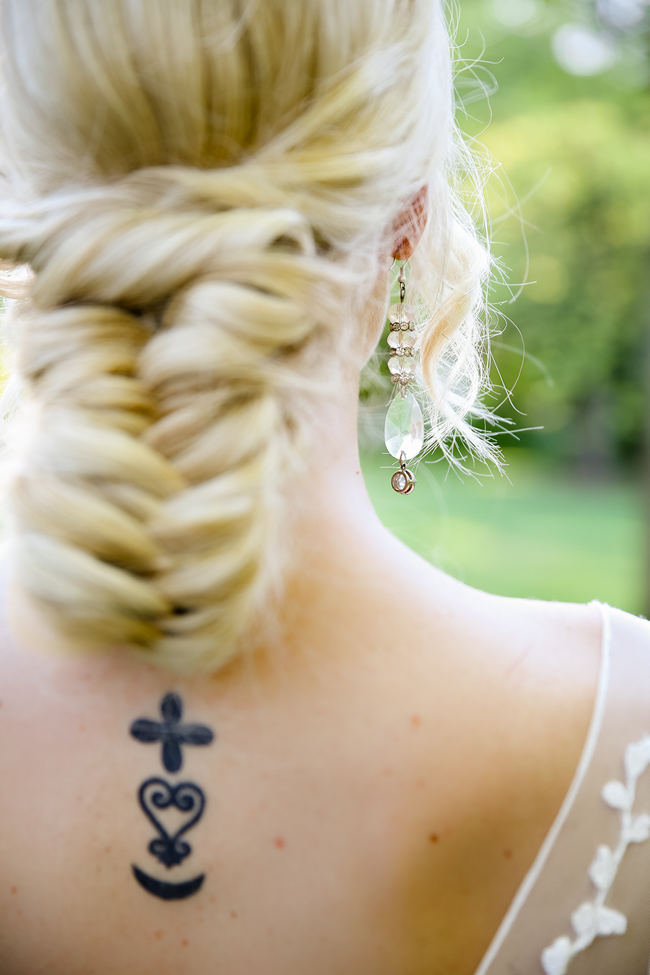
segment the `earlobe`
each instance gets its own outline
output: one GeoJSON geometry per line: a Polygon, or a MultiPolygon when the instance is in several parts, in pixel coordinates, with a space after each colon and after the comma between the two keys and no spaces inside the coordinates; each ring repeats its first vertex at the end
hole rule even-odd
{"type": "Polygon", "coordinates": [[[402,261],[407,260],[411,255],[414,248],[412,247],[408,238],[404,237],[395,249],[392,256],[397,260],[402,261]]]}
{"type": "Polygon", "coordinates": [[[391,255],[397,260],[403,261],[410,258],[421,237],[427,222],[428,212],[428,188],[426,183],[412,199],[408,206],[400,213],[393,226],[395,244],[391,255]]]}

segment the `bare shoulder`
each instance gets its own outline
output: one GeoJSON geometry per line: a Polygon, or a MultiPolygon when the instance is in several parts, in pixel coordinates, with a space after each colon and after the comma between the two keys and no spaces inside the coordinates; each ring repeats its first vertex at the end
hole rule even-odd
{"type": "Polygon", "coordinates": [[[499,707],[507,705],[507,723],[512,730],[520,720],[526,741],[538,734],[545,737],[566,722],[576,721],[579,738],[581,728],[585,731],[596,695],[601,668],[603,642],[607,634],[608,608],[596,602],[582,603],[537,600],[498,596],[459,585],[451,588],[445,600],[444,631],[461,652],[463,673],[466,677],[470,671],[479,676],[478,685],[481,695],[493,696],[499,707]]]}
{"type": "Polygon", "coordinates": [[[479,592],[459,594],[458,613],[451,611],[450,627],[457,630],[456,646],[462,645],[459,684],[449,689],[453,705],[441,716],[444,737],[450,744],[445,779],[449,786],[441,808],[440,793],[430,798],[430,808],[441,816],[442,828],[435,831],[435,855],[439,872],[421,881],[429,899],[419,917],[424,919],[417,934],[439,960],[442,952],[451,969],[474,972],[555,820],[576,773],[587,737],[599,685],[604,618],[599,604],[554,603],[498,597],[479,592]],[[457,921],[473,917],[471,926],[457,921]]]}
{"type": "Polygon", "coordinates": [[[613,641],[622,639],[625,643],[633,646],[640,651],[641,656],[650,659],[650,620],[643,616],[634,614],[611,606],[605,606],[607,635],[613,641]]]}
{"type": "Polygon", "coordinates": [[[506,643],[504,651],[506,661],[511,657],[505,677],[505,687],[516,694],[521,703],[512,716],[516,722],[515,747],[535,759],[530,763],[532,791],[538,793],[542,820],[557,811],[570,785],[580,760],[594,714],[604,659],[605,618],[602,607],[596,603],[585,604],[523,600],[505,600],[510,611],[511,644],[506,643]],[[508,685],[508,678],[513,678],[516,683],[508,685]]]}
{"type": "Polygon", "coordinates": [[[608,707],[647,712],[647,701],[650,690],[650,620],[596,601],[586,604],[503,599],[499,597],[488,597],[486,613],[503,617],[501,631],[504,635],[503,660],[504,666],[523,670],[539,691],[531,696],[530,708],[540,707],[540,718],[548,717],[539,727],[542,742],[553,741],[554,727],[567,736],[585,737],[594,710],[600,679],[607,691],[608,707]]]}
{"type": "Polygon", "coordinates": [[[599,603],[554,602],[489,596],[481,601],[485,621],[491,620],[495,672],[491,688],[505,708],[510,731],[508,737],[514,748],[538,757],[536,776],[547,774],[549,795],[557,798],[568,784],[580,756],[594,711],[603,661],[603,647],[606,634],[606,615],[599,603]]]}
{"type": "Polygon", "coordinates": [[[540,644],[546,647],[546,659],[551,660],[555,656],[554,648],[560,649],[560,644],[573,655],[581,652],[585,647],[600,647],[604,617],[602,606],[598,602],[582,603],[515,598],[476,592],[476,607],[499,628],[503,635],[512,639],[514,645],[524,644],[529,650],[540,644]]]}

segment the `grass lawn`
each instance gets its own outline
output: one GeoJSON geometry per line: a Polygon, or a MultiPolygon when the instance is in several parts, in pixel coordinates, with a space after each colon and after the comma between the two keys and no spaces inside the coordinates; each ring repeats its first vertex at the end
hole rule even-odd
{"type": "Polygon", "coordinates": [[[593,597],[644,616],[644,516],[640,485],[628,482],[584,483],[547,471],[539,460],[518,449],[507,452],[506,476],[490,476],[486,468],[476,469],[482,480],[458,475],[444,463],[421,462],[416,469],[417,483],[411,496],[400,496],[390,488],[390,472],[398,466],[387,453],[362,452],[362,469],[369,493],[380,519],[400,539],[432,563],[471,586],[505,595],[587,603],[593,597]]]}

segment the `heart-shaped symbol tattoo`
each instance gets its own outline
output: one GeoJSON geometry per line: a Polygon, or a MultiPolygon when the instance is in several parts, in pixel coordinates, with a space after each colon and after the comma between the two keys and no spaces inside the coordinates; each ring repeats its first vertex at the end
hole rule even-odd
{"type": "Polygon", "coordinates": [[[183,782],[174,785],[159,777],[152,777],[143,782],[138,792],[139,802],[145,814],[158,832],[160,836],[153,839],[148,846],[149,851],[168,868],[181,863],[191,852],[191,845],[182,839],[183,835],[199,821],[205,808],[205,797],[203,792],[195,783],[183,782]],[[187,814],[187,818],[175,832],[170,834],[158,817],[157,812],[175,807],[181,814],[187,814]]]}

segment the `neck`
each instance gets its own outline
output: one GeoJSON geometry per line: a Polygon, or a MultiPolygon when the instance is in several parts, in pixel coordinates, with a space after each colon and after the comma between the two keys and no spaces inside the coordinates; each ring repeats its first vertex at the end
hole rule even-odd
{"type": "MultiPolygon", "coordinates": [[[[364,626],[380,613],[392,614],[395,607],[410,605],[412,613],[430,610],[436,590],[443,590],[447,577],[398,540],[381,522],[368,495],[361,469],[357,435],[358,395],[356,390],[342,389],[336,403],[330,406],[309,441],[315,445],[303,476],[291,487],[295,501],[291,506],[286,584],[278,603],[279,628],[275,637],[269,633],[271,625],[268,613],[264,618],[258,644],[273,648],[270,656],[289,654],[295,662],[306,652],[328,659],[337,648],[364,643],[364,626]]],[[[392,490],[387,476],[386,491],[392,490]]]]}
{"type": "Polygon", "coordinates": [[[348,558],[357,539],[365,538],[370,534],[389,534],[379,519],[366,488],[361,468],[358,441],[358,385],[345,384],[337,395],[337,400],[321,411],[316,426],[310,433],[310,453],[303,473],[295,485],[295,501],[292,507],[292,521],[296,528],[296,541],[300,554],[307,558],[312,558],[316,544],[327,550],[332,549],[343,558],[348,558]]]}

